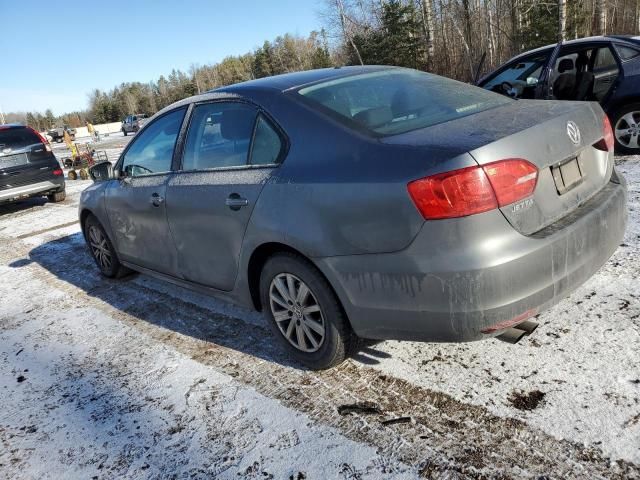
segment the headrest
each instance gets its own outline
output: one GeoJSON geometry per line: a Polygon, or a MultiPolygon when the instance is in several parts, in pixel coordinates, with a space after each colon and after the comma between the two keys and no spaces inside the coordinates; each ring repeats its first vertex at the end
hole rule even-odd
{"type": "Polygon", "coordinates": [[[244,108],[235,108],[233,109],[225,109],[222,114],[220,129],[221,136],[227,140],[238,140],[249,139],[252,133],[254,121],[254,115],[252,115],[244,108]]]}
{"type": "Polygon", "coordinates": [[[393,115],[390,107],[386,106],[370,109],[359,112],[353,117],[355,121],[368,127],[372,127],[372,128],[387,124],[393,120],[393,115]]]}
{"type": "Polygon", "coordinates": [[[562,59],[559,64],[558,69],[558,73],[563,73],[574,69],[574,63],[572,59],[562,59]]]}
{"type": "Polygon", "coordinates": [[[392,98],[391,105],[391,111],[393,116],[396,117],[403,115],[405,115],[408,110],[410,110],[410,105],[411,103],[408,92],[404,89],[398,89],[394,94],[392,98]]]}

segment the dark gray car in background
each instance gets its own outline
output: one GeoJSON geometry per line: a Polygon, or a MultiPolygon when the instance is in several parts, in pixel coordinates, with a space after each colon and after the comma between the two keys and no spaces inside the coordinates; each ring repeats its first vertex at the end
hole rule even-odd
{"type": "Polygon", "coordinates": [[[0,125],[0,204],[12,202],[31,197],[46,196],[51,202],[61,202],[66,198],[64,173],[48,142],[41,134],[29,127],[17,124],[0,125]]]}
{"type": "Polygon", "coordinates": [[[357,337],[449,342],[490,338],[522,322],[563,298],[597,271],[619,245],[626,225],[626,187],[614,168],[612,128],[598,103],[519,101],[461,83],[417,71],[388,67],[349,67],[288,74],[230,86],[175,103],[153,116],[125,150],[113,170],[106,163],[91,170],[96,182],[82,193],[79,212],[84,235],[101,272],[115,278],[132,269],[266,311],[277,336],[299,360],[314,368],[326,368],[343,361],[357,337]]]}

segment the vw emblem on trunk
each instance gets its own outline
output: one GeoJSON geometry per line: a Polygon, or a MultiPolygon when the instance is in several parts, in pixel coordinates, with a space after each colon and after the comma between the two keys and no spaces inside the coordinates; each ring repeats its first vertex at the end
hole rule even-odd
{"type": "Polygon", "coordinates": [[[576,124],[576,123],[572,121],[568,121],[567,124],[567,134],[570,139],[575,145],[579,145],[581,140],[581,134],[579,128],[576,124]]]}

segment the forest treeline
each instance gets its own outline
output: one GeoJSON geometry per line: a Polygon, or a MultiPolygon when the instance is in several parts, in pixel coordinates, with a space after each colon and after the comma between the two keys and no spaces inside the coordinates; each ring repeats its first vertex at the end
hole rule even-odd
{"type": "Polygon", "coordinates": [[[428,71],[464,81],[472,81],[481,63],[480,73],[489,71],[516,54],[529,49],[563,40],[603,34],[640,34],[640,0],[325,0],[321,18],[324,28],[305,37],[288,34],[278,37],[243,55],[226,57],[220,62],[207,65],[194,65],[186,72],[177,69],[148,83],[125,82],[108,91],[96,90],[90,92],[87,111],[67,113],[56,118],[51,111],[6,114],[8,121],[20,121],[42,130],[54,125],[66,124],[76,128],[86,122],[101,123],[119,121],[130,113],[153,113],[177,100],[221,86],[261,77],[294,71],[343,65],[374,64],[397,65],[428,71]]]}

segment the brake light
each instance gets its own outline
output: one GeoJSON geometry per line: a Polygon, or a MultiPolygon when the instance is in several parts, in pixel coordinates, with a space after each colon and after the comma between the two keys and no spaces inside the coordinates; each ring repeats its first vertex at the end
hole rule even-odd
{"type": "Polygon", "coordinates": [[[63,170],[61,169],[54,169],[52,173],[53,173],[54,176],[62,176],[63,174],[63,170]]]}
{"type": "Polygon", "coordinates": [[[439,174],[413,181],[408,184],[408,192],[418,209],[425,219],[437,219],[463,217],[487,211],[508,205],[531,195],[536,187],[538,171],[534,165],[523,159],[505,159],[482,166],[474,166],[439,174]]]}
{"type": "Polygon", "coordinates": [[[30,130],[38,137],[45,147],[46,151],[51,152],[52,150],[50,145],[48,141],[41,133],[34,129],[30,127],[26,127],[30,130]]]}
{"type": "Polygon", "coordinates": [[[614,149],[614,139],[613,130],[609,119],[606,114],[603,119],[603,138],[594,145],[595,148],[603,151],[612,152],[614,149]]]}
{"type": "Polygon", "coordinates": [[[484,171],[487,175],[495,193],[499,206],[502,207],[513,203],[529,196],[534,192],[537,181],[538,170],[535,166],[526,160],[522,159],[507,159],[488,164],[483,167],[484,171]]]}

